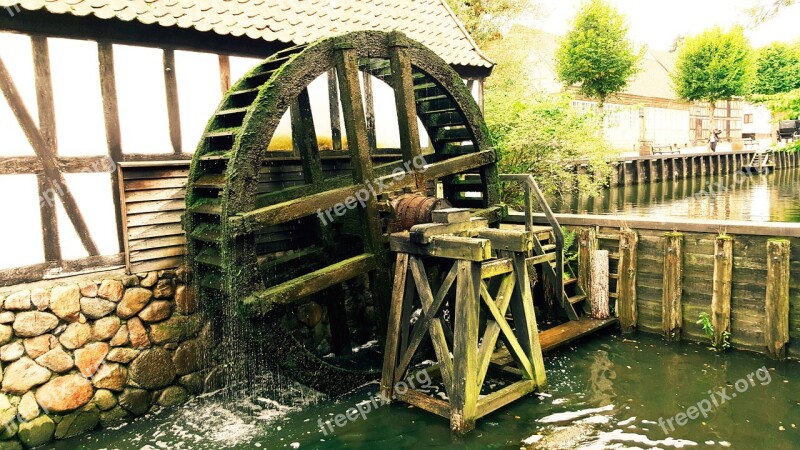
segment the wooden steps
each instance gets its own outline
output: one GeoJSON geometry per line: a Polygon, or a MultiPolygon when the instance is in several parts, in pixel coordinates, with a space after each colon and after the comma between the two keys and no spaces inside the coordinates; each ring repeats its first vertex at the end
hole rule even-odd
{"type": "MultiPolygon", "coordinates": [[[[617,324],[618,318],[611,318],[604,320],[593,319],[587,317],[583,317],[578,320],[572,320],[539,333],[539,339],[541,348],[543,353],[551,352],[576,340],[617,324]]],[[[493,364],[504,366],[510,364],[514,364],[514,360],[506,348],[504,347],[496,351],[492,359],[493,364]]]]}

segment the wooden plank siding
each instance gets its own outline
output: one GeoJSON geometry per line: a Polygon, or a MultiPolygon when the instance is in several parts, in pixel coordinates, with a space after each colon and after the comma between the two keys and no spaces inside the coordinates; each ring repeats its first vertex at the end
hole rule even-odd
{"type": "MultiPolygon", "coordinates": [[[[662,334],[662,296],[666,229],[682,232],[684,236],[683,244],[682,315],[682,338],[703,343],[709,342],[697,321],[701,312],[711,313],[712,293],[712,277],[715,257],[714,242],[721,229],[710,220],[705,231],[698,231],[701,227],[696,220],[688,220],[683,225],[679,219],[655,222],[651,220],[629,217],[614,218],[634,230],[639,236],[636,286],[639,330],[650,333],[662,334]]],[[[752,222],[747,229],[741,224],[734,228],[740,233],[727,233],[733,240],[733,264],[731,294],[731,342],[734,348],[766,353],[766,319],[767,241],[779,237],[790,241],[790,274],[800,274],[800,226],[793,224],[763,224],[752,222]]],[[[787,353],[790,358],[800,358],[800,277],[790,275],[789,337],[787,353]]],[[[572,215],[558,215],[558,219],[567,229],[576,230],[586,226],[590,216],[572,215]]],[[[619,251],[618,242],[606,239],[600,241],[600,247],[613,254],[619,251]]],[[[605,224],[597,229],[604,235],[619,234],[620,228],[605,224]]]]}

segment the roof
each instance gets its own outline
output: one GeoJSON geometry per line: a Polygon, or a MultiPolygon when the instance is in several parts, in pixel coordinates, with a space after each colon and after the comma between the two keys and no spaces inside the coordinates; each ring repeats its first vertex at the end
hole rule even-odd
{"type": "Polygon", "coordinates": [[[141,23],[211,32],[224,36],[245,36],[252,39],[291,44],[305,44],[322,38],[359,30],[399,30],[430,48],[449,64],[490,68],[494,65],[479,49],[444,0],[0,0],[0,7],[19,6],[26,10],[78,16],[92,16],[106,20],[137,21],[141,23]]]}

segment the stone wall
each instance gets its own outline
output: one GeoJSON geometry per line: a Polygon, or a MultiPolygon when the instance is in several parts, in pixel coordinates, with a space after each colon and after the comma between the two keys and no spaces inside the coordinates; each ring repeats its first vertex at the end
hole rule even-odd
{"type": "Polygon", "coordinates": [[[209,345],[211,331],[197,305],[185,270],[181,269],[69,283],[55,283],[52,287],[19,290],[0,295],[0,363],[2,378],[0,401],[0,450],[28,448],[45,444],[55,439],[64,439],[135,416],[144,414],[156,406],[173,406],[202,391],[206,372],[204,351],[209,345]]]}

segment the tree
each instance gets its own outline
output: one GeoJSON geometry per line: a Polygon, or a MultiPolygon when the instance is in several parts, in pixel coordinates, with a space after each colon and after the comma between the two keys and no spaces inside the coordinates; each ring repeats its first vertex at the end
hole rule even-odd
{"type": "Polygon", "coordinates": [[[479,45],[483,45],[502,36],[501,29],[504,24],[522,16],[536,16],[542,13],[539,8],[532,0],[447,0],[448,5],[463,23],[466,29],[479,45]]]}
{"type": "Polygon", "coordinates": [[[633,44],[627,37],[628,27],[624,16],[603,0],[590,0],[582,5],[573,22],[573,27],[562,41],[556,56],[556,69],[559,79],[568,86],[578,84],[581,93],[589,97],[599,100],[601,107],[609,95],[622,91],[627,85],[629,81],[639,70],[639,64],[643,56],[643,50],[635,51],[633,44]]]}
{"type": "Polygon", "coordinates": [[[688,101],[707,101],[713,105],[716,101],[746,95],[751,69],[751,49],[741,27],[737,26],[726,32],[718,27],[711,28],[696,36],[687,37],[677,54],[676,70],[672,75],[676,93],[681,98],[688,101]]]}
{"type": "Polygon", "coordinates": [[[776,42],[759,50],[756,55],[755,68],[755,73],[751,90],[752,94],[763,94],[767,95],[787,92],[800,87],[800,52],[783,43],[776,42]]]}
{"type": "MultiPolygon", "coordinates": [[[[571,98],[564,94],[547,95],[536,92],[530,87],[534,84],[529,66],[526,62],[530,51],[541,39],[541,35],[534,31],[516,25],[505,38],[495,40],[484,49],[498,63],[491,77],[487,79],[485,101],[486,121],[500,156],[500,170],[505,173],[532,173],[546,194],[566,194],[576,186],[579,191],[590,195],[597,194],[604,185],[610,172],[609,157],[614,152],[603,137],[600,121],[591,114],[581,114],[571,107],[571,98]],[[571,166],[578,160],[588,162],[591,169],[589,175],[577,175],[571,166]]],[[[503,189],[503,201],[517,206],[521,200],[521,191],[512,183],[503,189]]]]}

